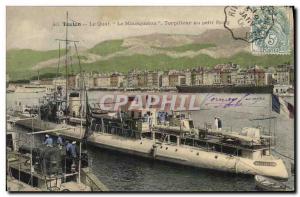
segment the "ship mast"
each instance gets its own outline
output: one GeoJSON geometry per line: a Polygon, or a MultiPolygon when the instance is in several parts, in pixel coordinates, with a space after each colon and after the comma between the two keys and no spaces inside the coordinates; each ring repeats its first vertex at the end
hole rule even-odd
{"type": "MultiPolygon", "coordinates": [[[[66,108],[68,105],[68,11],[66,14],[66,32],[65,47],[65,62],[66,78],[66,85],[65,89],[66,97],[66,108]]],[[[66,110],[66,114],[67,116],[67,111],[69,110],[66,110]]]]}
{"type": "MultiPolygon", "coordinates": [[[[65,89],[66,95],[66,108],[68,105],[68,46],[69,42],[72,42],[74,44],[77,56],[79,62],[80,76],[80,82],[82,79],[82,71],[80,63],[80,58],[78,54],[78,51],[76,43],[80,42],[79,41],[71,40],[68,39],[68,28],[69,24],[68,22],[69,20],[68,15],[68,11],[66,14],[66,21],[65,25],[66,27],[66,31],[65,40],[60,39],[56,39],[60,42],[60,41],[64,41],[65,43],[65,69],[66,83],[65,81],[66,87],[66,91],[65,89]]],[[[81,123],[80,128],[80,133],[82,133],[82,126],[83,128],[82,121],[82,115],[83,111],[82,102],[82,95],[83,85],[81,81],[80,86],[80,101],[81,105],[80,116],[81,123]]],[[[80,147],[79,154],[80,156],[79,163],[78,182],[80,182],[81,176],[81,154],[81,147],[82,143],[80,140],[80,147]]],[[[68,110],[66,110],[66,115],[68,115],[68,110]]],[[[72,26],[71,23],[70,26],[72,26]]]]}
{"type": "MultiPolygon", "coordinates": [[[[65,83],[66,87],[65,89],[66,103],[66,108],[68,105],[68,48],[69,42],[71,42],[75,44],[76,43],[80,41],[73,40],[69,40],[68,37],[68,27],[69,25],[72,26],[72,24],[69,24],[69,22],[68,11],[66,14],[66,22],[64,22],[65,27],[66,25],[66,30],[65,39],[55,39],[60,42],[65,42],[65,75],[66,79],[65,83]]],[[[67,116],[67,112],[66,110],[66,114],[67,116]]]]}

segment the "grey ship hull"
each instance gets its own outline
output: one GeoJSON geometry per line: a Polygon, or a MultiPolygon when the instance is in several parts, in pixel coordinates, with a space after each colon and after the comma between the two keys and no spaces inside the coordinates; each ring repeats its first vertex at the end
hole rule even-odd
{"type": "MultiPolygon", "coordinates": [[[[225,154],[212,152],[183,145],[177,146],[166,144],[157,145],[154,140],[146,139],[128,139],[120,136],[116,136],[111,134],[99,133],[96,132],[88,138],[87,142],[94,146],[106,149],[113,150],[133,155],[160,160],[183,165],[209,169],[234,173],[250,174],[254,175],[259,174],[273,177],[286,179],[288,176],[285,166],[282,160],[278,159],[272,159],[272,162],[276,162],[276,168],[269,166],[255,166],[255,161],[265,162],[265,159],[253,159],[230,156],[225,154]]],[[[33,125],[35,130],[42,129],[46,130],[49,129],[55,129],[62,128],[60,124],[51,123],[39,120],[34,120],[33,125]]],[[[60,132],[67,138],[73,138],[82,139],[77,135],[81,131],[65,131],[60,132]]],[[[29,128],[31,128],[31,120],[17,122],[16,124],[29,128]]]]}
{"type": "Polygon", "coordinates": [[[22,120],[18,120],[16,121],[16,125],[24,127],[28,129],[35,129],[33,130],[38,131],[54,129],[58,128],[59,124],[54,123],[38,119],[24,119],[22,120]]]}

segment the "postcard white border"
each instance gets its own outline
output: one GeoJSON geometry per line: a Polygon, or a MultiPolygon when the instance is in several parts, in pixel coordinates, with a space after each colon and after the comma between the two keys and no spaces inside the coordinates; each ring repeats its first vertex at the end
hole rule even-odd
{"type": "MultiPolygon", "coordinates": [[[[0,91],[1,95],[0,104],[0,110],[1,114],[0,118],[1,138],[0,154],[2,158],[0,160],[1,165],[0,176],[0,184],[1,196],[6,196],[11,195],[6,190],[6,173],[5,164],[6,160],[5,133],[5,110],[6,100],[5,102],[6,94],[5,86],[6,68],[6,30],[6,6],[76,6],[102,6],[106,5],[133,6],[137,5],[148,6],[158,5],[181,6],[185,5],[188,6],[213,6],[236,5],[295,5],[299,12],[300,1],[286,0],[284,2],[279,0],[246,0],[241,2],[240,0],[216,0],[202,1],[202,2],[195,0],[174,0],[170,1],[152,0],[143,0],[143,2],[136,0],[128,0],[124,1],[120,0],[103,0],[99,1],[95,0],[76,0],[78,1],[70,0],[29,0],[25,1],[15,0],[0,0],[0,25],[1,29],[0,34],[1,41],[0,48],[0,60],[1,64],[0,79],[0,91]]],[[[190,195],[212,196],[223,195],[225,194],[203,194],[195,193],[190,195]]],[[[107,194],[104,196],[115,196],[124,195],[124,194],[107,194]]],[[[267,195],[265,194],[252,193],[258,197],[267,195]]],[[[165,194],[151,194],[154,196],[164,196],[165,194]]],[[[295,27],[299,27],[299,18],[296,22],[295,27]]],[[[57,196],[66,196],[63,194],[53,194],[57,196]]],[[[299,181],[297,181],[297,188],[299,191],[299,181]]],[[[297,89],[299,93],[299,85],[297,82],[297,89]]],[[[297,57],[299,57],[299,50],[297,50],[297,57]]],[[[297,69],[297,76],[299,76],[299,69],[297,69]]],[[[296,36],[299,38],[299,29],[296,36]]],[[[247,194],[236,194],[234,195],[245,195],[247,194]]],[[[38,196],[44,195],[46,194],[38,194],[38,196]]],[[[78,194],[81,195],[90,195],[88,194],[78,194]]],[[[297,100],[299,104],[299,95],[297,100]]],[[[298,38],[296,42],[300,42],[298,38]]],[[[299,155],[299,151],[297,148],[297,152],[299,155]]],[[[99,195],[103,196],[103,194],[95,194],[99,195]]],[[[167,194],[170,196],[175,194],[167,194]]],[[[229,192],[227,195],[232,195],[229,192]]],[[[299,138],[299,133],[297,135],[299,138]]],[[[28,195],[33,195],[29,193],[28,195]]],[[[298,118],[297,120],[299,124],[298,118]]]]}

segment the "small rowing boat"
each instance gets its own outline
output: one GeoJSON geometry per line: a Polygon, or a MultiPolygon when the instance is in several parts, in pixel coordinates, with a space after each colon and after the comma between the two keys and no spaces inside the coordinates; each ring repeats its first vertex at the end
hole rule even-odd
{"type": "Polygon", "coordinates": [[[291,172],[293,176],[295,173],[295,167],[293,161],[291,164],[291,172]]]}
{"type": "Polygon", "coordinates": [[[258,189],[264,191],[287,191],[287,186],[283,183],[274,179],[267,177],[259,175],[255,175],[255,184],[257,188],[258,189]]]}

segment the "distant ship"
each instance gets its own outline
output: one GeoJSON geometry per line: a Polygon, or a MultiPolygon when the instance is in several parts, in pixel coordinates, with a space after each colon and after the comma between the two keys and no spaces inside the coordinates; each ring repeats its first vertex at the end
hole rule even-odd
{"type": "Polygon", "coordinates": [[[201,85],[192,85],[190,86],[176,86],[178,92],[183,93],[259,93],[272,94],[273,92],[273,85],[258,86],[248,85],[201,85]]]}
{"type": "Polygon", "coordinates": [[[17,86],[15,90],[13,91],[16,93],[49,93],[53,91],[53,87],[52,86],[36,85],[31,84],[27,85],[17,86]]]}

